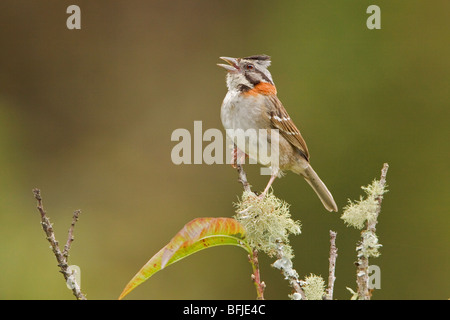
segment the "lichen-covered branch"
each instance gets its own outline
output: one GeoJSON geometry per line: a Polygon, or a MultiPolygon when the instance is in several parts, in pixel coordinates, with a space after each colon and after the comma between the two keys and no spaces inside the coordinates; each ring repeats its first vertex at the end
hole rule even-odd
{"type": "Polygon", "coordinates": [[[376,210],[375,216],[373,220],[372,221],[368,221],[367,226],[367,230],[370,231],[375,232],[376,230],[376,225],[378,221],[378,216],[381,210],[381,206],[383,198],[383,194],[386,192],[385,188],[386,184],[386,180],[387,172],[389,167],[388,163],[384,163],[383,167],[381,171],[381,175],[379,183],[381,188],[384,191],[376,196],[376,200],[378,204],[376,210]]]}
{"type": "MultiPolygon", "coordinates": [[[[254,248],[253,249],[252,253],[249,257],[249,262],[251,263],[253,272],[251,276],[253,282],[254,282],[257,294],[257,300],[264,300],[264,290],[266,286],[264,282],[261,279],[259,267],[258,254],[258,250],[254,248]]],[[[238,172],[239,176],[238,180],[243,186],[245,192],[251,193],[250,185],[247,180],[246,174],[241,163],[236,162],[235,166],[238,172]]]]}
{"type": "Polygon", "coordinates": [[[293,268],[293,264],[291,258],[285,254],[285,251],[283,247],[283,243],[279,240],[277,243],[277,260],[271,265],[275,268],[279,269],[285,278],[285,279],[289,281],[290,286],[294,289],[294,293],[291,297],[295,300],[306,300],[306,295],[302,288],[297,271],[293,268]]]}
{"type": "MultiPolygon", "coordinates": [[[[239,175],[239,179],[245,190],[240,201],[237,205],[237,214],[235,218],[245,227],[247,234],[247,240],[252,248],[263,251],[272,257],[276,256],[277,260],[271,265],[275,268],[279,269],[295,292],[290,296],[294,299],[320,299],[333,300],[337,255],[336,239],[337,233],[330,230],[330,242],[328,284],[325,288],[325,282],[323,278],[312,274],[301,281],[297,272],[293,267],[293,251],[288,241],[289,234],[300,234],[300,223],[291,219],[289,211],[289,205],[276,197],[270,192],[261,198],[257,196],[252,192],[242,165],[238,163],[235,167],[239,175]]],[[[361,230],[361,238],[357,246],[357,293],[350,289],[353,294],[352,298],[367,300],[371,299],[371,291],[369,287],[369,258],[379,256],[379,249],[382,245],[378,243],[378,238],[375,232],[381,207],[383,196],[387,191],[386,186],[386,177],[389,166],[386,162],[382,168],[380,180],[375,180],[367,186],[362,188],[367,196],[355,202],[349,201],[341,217],[346,224],[361,230]]]]}
{"type": "Polygon", "coordinates": [[[381,210],[381,205],[385,191],[386,177],[389,166],[385,163],[381,171],[381,178],[378,182],[380,190],[377,194],[374,194],[374,199],[377,204],[372,218],[367,220],[367,228],[361,234],[361,241],[357,249],[357,257],[358,259],[356,263],[357,271],[357,294],[359,300],[370,300],[371,296],[371,291],[369,287],[369,257],[378,257],[379,255],[378,248],[382,246],[378,242],[378,238],[376,234],[376,225],[378,221],[378,216],[381,210]]]}
{"type": "Polygon", "coordinates": [[[364,200],[362,197],[359,201],[353,202],[350,201],[341,217],[347,224],[361,230],[366,227],[361,233],[361,239],[357,246],[357,261],[355,262],[357,269],[357,291],[356,295],[359,300],[370,300],[371,296],[371,291],[369,287],[369,276],[368,272],[369,266],[369,257],[378,257],[380,253],[378,250],[382,245],[378,242],[378,238],[376,234],[376,226],[381,208],[384,193],[386,193],[386,177],[389,166],[386,162],[381,171],[381,176],[380,181],[376,180],[366,187],[362,187],[368,196],[364,200]]]}
{"type": "Polygon", "coordinates": [[[69,229],[69,233],[67,241],[63,251],[60,250],[58,241],[56,239],[54,232],[53,227],[44,209],[40,189],[33,189],[34,196],[37,201],[37,208],[40,214],[41,218],[41,224],[44,231],[46,235],[46,238],[49,242],[52,250],[57,260],[60,271],[63,275],[65,279],[67,284],[69,284],[75,297],[79,300],[86,300],[86,296],[82,293],[74,275],[70,269],[67,261],[71,244],[73,240],[73,230],[76,222],[81,211],[78,210],[74,212],[73,220],[70,228],[69,229]]]}
{"type": "MultiPolygon", "coordinates": [[[[289,211],[289,205],[276,197],[270,192],[263,198],[258,197],[252,192],[242,165],[236,162],[236,168],[239,175],[239,182],[241,182],[244,188],[244,192],[241,201],[236,205],[237,209],[236,220],[240,222],[246,230],[247,236],[247,240],[256,254],[258,249],[266,253],[271,257],[277,256],[277,260],[271,265],[279,270],[289,282],[294,291],[292,298],[297,299],[307,299],[302,289],[298,274],[294,268],[292,263],[293,251],[289,243],[289,234],[300,234],[300,222],[292,220],[289,211]]],[[[255,280],[257,277],[251,277],[255,280]]]]}

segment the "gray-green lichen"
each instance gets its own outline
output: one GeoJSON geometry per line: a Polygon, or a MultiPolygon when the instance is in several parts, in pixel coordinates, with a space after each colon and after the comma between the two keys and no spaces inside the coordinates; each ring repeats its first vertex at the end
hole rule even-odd
{"type": "Polygon", "coordinates": [[[289,244],[289,235],[292,234],[296,235],[301,233],[300,222],[292,220],[289,209],[289,204],[277,198],[272,192],[268,192],[264,198],[260,198],[251,192],[244,192],[240,201],[235,204],[237,214],[233,217],[243,225],[246,231],[246,239],[251,247],[263,251],[272,257],[277,255],[277,244],[282,241],[283,245],[283,254],[289,259],[293,257],[293,251],[289,244]]]}
{"type": "Polygon", "coordinates": [[[306,277],[302,284],[302,287],[306,297],[309,300],[323,300],[323,298],[325,294],[325,282],[323,278],[319,276],[312,274],[310,276],[306,277]]]}
{"type": "Polygon", "coordinates": [[[356,249],[358,253],[358,258],[364,257],[365,258],[373,257],[377,257],[381,254],[378,250],[378,249],[383,246],[378,242],[378,238],[376,234],[374,232],[370,231],[363,231],[361,235],[362,240],[356,248],[356,249]]]}
{"type": "Polygon", "coordinates": [[[341,217],[347,225],[354,227],[358,229],[362,229],[366,221],[370,223],[374,221],[377,217],[378,200],[382,195],[388,191],[381,184],[378,180],[374,180],[371,184],[365,187],[362,187],[366,194],[366,198],[365,199],[361,196],[359,201],[352,202],[350,199],[348,205],[344,209],[344,211],[341,217]]]}

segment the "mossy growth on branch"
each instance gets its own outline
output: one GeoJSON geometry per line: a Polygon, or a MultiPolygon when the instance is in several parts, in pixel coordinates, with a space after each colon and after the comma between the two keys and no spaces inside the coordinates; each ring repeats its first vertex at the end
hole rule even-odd
{"type": "Polygon", "coordinates": [[[385,186],[381,184],[379,180],[374,180],[371,184],[365,187],[360,187],[366,192],[366,199],[361,196],[359,201],[354,201],[348,200],[348,205],[344,209],[344,211],[341,217],[347,225],[358,229],[362,229],[366,222],[370,223],[376,220],[377,216],[377,210],[379,206],[378,199],[382,198],[383,194],[387,192],[385,186]]]}
{"type": "Polygon", "coordinates": [[[292,234],[296,235],[301,233],[300,222],[292,220],[290,215],[289,204],[275,196],[272,192],[268,192],[264,198],[259,197],[252,192],[248,192],[244,191],[242,197],[238,203],[235,203],[237,214],[233,217],[243,225],[246,231],[246,239],[252,248],[263,251],[271,257],[276,256],[279,243],[283,243],[283,254],[290,259],[294,256],[292,248],[289,244],[289,235],[292,234]]]}

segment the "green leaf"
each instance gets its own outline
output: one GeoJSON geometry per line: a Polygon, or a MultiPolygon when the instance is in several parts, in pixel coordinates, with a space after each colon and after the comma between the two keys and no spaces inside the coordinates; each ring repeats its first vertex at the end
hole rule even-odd
{"type": "Polygon", "coordinates": [[[211,247],[223,245],[233,245],[241,247],[251,253],[251,249],[245,240],[245,231],[242,225],[234,219],[230,218],[197,218],[188,223],[173,237],[171,241],[150,259],[130,281],[126,286],[119,298],[120,300],[134,289],[160,270],[198,251],[211,247]]]}

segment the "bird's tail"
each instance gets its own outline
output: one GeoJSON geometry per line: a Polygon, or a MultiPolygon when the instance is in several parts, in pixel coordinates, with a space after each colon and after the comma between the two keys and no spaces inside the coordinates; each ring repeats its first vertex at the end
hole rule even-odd
{"type": "Polygon", "coordinates": [[[338,210],[337,206],[334,200],[332,195],[325,185],[310,165],[309,165],[303,170],[302,174],[305,179],[313,189],[316,193],[326,209],[331,212],[337,212],[338,210]]]}

